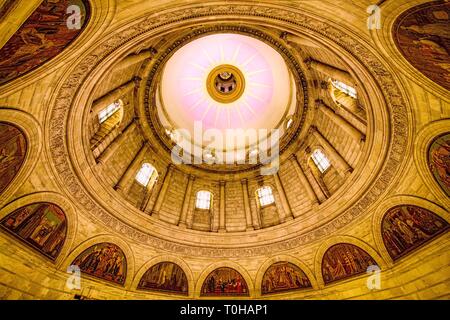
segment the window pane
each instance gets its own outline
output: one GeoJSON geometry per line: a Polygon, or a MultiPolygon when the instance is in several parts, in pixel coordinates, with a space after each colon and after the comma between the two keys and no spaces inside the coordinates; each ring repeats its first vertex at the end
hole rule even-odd
{"type": "Polygon", "coordinates": [[[100,111],[98,115],[100,123],[102,123],[105,121],[118,110],[119,110],[120,106],[120,102],[118,101],[116,101],[100,111]]]}
{"type": "Polygon", "coordinates": [[[334,87],[340,90],[350,96],[356,99],[357,98],[357,94],[356,89],[350,86],[349,86],[342,82],[335,80],[333,80],[332,83],[334,87]]]}
{"type": "Polygon", "coordinates": [[[325,172],[330,166],[330,163],[328,159],[325,155],[320,149],[316,149],[313,153],[311,157],[321,173],[325,172]]]}
{"type": "Polygon", "coordinates": [[[153,173],[155,170],[150,164],[146,163],[144,163],[139,171],[136,176],[136,178],[137,182],[144,186],[147,186],[153,173]]]}
{"type": "Polygon", "coordinates": [[[271,187],[267,186],[266,186],[257,190],[257,193],[259,201],[261,206],[265,206],[271,204],[275,202],[271,187]]]}
{"type": "Polygon", "coordinates": [[[196,200],[196,208],[201,209],[210,209],[211,201],[211,193],[207,191],[200,191],[197,193],[196,200]]]}

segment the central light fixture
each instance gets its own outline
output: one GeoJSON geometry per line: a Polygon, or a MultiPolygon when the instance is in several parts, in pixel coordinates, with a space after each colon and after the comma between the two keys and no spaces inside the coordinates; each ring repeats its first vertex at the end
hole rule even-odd
{"type": "Polygon", "coordinates": [[[245,89],[245,79],[243,73],[236,67],[232,65],[227,64],[223,64],[216,67],[209,73],[206,84],[208,92],[211,97],[218,102],[223,103],[231,103],[239,99],[242,95],[245,89]]]}

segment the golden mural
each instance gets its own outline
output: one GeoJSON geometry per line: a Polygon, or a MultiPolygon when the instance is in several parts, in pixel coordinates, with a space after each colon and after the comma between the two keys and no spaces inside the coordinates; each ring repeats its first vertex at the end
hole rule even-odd
{"type": "Polygon", "coordinates": [[[170,293],[174,293],[186,295],[188,294],[188,283],[187,278],[183,270],[177,265],[173,263],[169,262],[162,262],[155,265],[145,272],[140,281],[137,289],[152,291],[157,291],[170,293]]]}
{"type": "Polygon", "coordinates": [[[434,1],[412,8],[401,15],[397,20],[394,26],[393,35],[396,43],[398,47],[407,60],[416,68],[432,80],[450,91],[450,2],[444,1],[434,1]]]}
{"type": "Polygon", "coordinates": [[[208,275],[204,282],[202,286],[201,292],[201,296],[249,296],[249,292],[248,287],[246,282],[240,273],[235,270],[231,268],[226,267],[222,267],[215,270],[208,275]]]}
{"type": "Polygon", "coordinates": [[[440,186],[450,198],[450,133],[441,136],[434,140],[430,147],[428,154],[428,164],[431,171],[435,179],[440,186]]]}
{"type": "Polygon", "coordinates": [[[56,205],[49,203],[35,203],[18,209],[2,219],[0,222],[0,226],[5,230],[17,237],[44,255],[52,260],[56,259],[60,253],[66,237],[67,224],[64,212],[56,205]]]}
{"type": "Polygon", "coordinates": [[[12,125],[0,122],[0,194],[4,191],[17,174],[23,163],[27,149],[27,145],[25,137],[19,129],[12,125]]]}
{"type": "Polygon", "coordinates": [[[449,228],[449,224],[443,219],[426,209],[410,205],[404,205],[395,207],[389,210],[385,215],[382,222],[382,235],[385,246],[391,257],[395,260],[407,254],[430,240],[441,233],[446,232],[449,228]]]}
{"type": "Polygon", "coordinates": [[[292,291],[305,288],[312,288],[311,283],[307,276],[300,268],[293,264],[288,262],[277,262],[268,268],[263,277],[261,288],[261,294],[270,294],[274,293],[292,291]]]}
{"type": "Polygon", "coordinates": [[[127,268],[126,258],[122,250],[114,244],[110,243],[99,243],[83,251],[71,264],[79,266],[82,272],[98,278],[122,285],[125,283],[127,268]]]}
{"type": "Polygon", "coordinates": [[[367,267],[377,265],[375,261],[367,252],[352,244],[346,243],[342,243],[331,246],[325,253],[322,260],[322,275],[325,284],[344,279],[367,272],[367,267]]]}

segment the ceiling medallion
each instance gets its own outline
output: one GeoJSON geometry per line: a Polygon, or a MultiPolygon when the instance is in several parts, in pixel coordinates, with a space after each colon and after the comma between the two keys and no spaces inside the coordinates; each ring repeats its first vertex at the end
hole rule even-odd
{"type": "Polygon", "coordinates": [[[207,90],[210,96],[216,101],[220,103],[231,103],[239,99],[242,95],[245,89],[245,79],[243,73],[236,67],[228,64],[224,64],[216,67],[210,72],[207,78],[206,84],[207,90]]]}

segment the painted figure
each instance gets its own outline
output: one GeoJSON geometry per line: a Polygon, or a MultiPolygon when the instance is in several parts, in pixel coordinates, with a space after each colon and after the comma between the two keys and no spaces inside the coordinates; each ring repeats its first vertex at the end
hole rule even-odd
{"type": "Polygon", "coordinates": [[[414,7],[402,14],[395,23],[393,30],[393,35],[397,46],[404,56],[412,65],[429,78],[446,89],[450,91],[450,28],[448,27],[450,23],[450,2],[446,1],[435,1],[414,7]]]}
{"type": "Polygon", "coordinates": [[[391,257],[395,260],[403,256],[427,242],[439,234],[443,233],[449,229],[449,224],[443,219],[428,210],[416,206],[406,205],[395,207],[389,210],[385,215],[382,222],[382,235],[384,243],[391,257]]]}
{"type": "Polygon", "coordinates": [[[173,263],[169,262],[162,262],[155,265],[145,272],[140,281],[138,287],[138,289],[150,291],[157,291],[169,293],[173,293],[187,295],[188,293],[188,284],[186,275],[182,269],[177,265],[173,263]]]}
{"type": "Polygon", "coordinates": [[[65,215],[59,207],[50,203],[37,203],[20,208],[11,213],[0,221],[0,226],[5,230],[17,237],[52,260],[55,260],[59,254],[64,243],[66,235],[67,224],[65,215]]]}
{"type": "Polygon", "coordinates": [[[89,15],[89,8],[88,1],[76,0],[44,0],[42,3],[32,14],[19,29],[0,50],[0,84],[10,81],[38,67],[56,56],[64,50],[83,30],[87,23],[89,15]],[[67,12],[68,5],[75,5],[79,7],[81,12],[81,29],[72,29],[68,28],[67,22],[70,16],[67,12]]]}
{"type": "Polygon", "coordinates": [[[263,277],[261,288],[262,294],[268,294],[280,292],[284,292],[296,290],[306,288],[310,288],[311,284],[308,278],[304,272],[299,268],[293,264],[288,262],[277,262],[268,268],[263,277]]]}
{"type": "Polygon", "coordinates": [[[374,259],[366,252],[360,248],[354,245],[346,243],[340,243],[329,248],[323,256],[322,265],[322,273],[325,284],[357,275],[366,272],[368,267],[373,265],[377,265],[374,259]]]}
{"type": "Polygon", "coordinates": [[[73,261],[72,265],[76,265],[79,266],[82,272],[104,280],[123,285],[125,282],[127,267],[126,259],[122,250],[117,246],[111,243],[99,243],[87,249],[82,253],[73,261]]]}
{"type": "Polygon", "coordinates": [[[6,123],[0,122],[0,195],[15,177],[21,167],[25,157],[27,148],[25,136],[23,134],[19,129],[12,125],[6,123]]]}
{"type": "Polygon", "coordinates": [[[201,291],[201,296],[248,296],[249,294],[248,287],[245,281],[241,275],[235,270],[231,268],[219,268],[210,273],[203,283],[201,291]]]}

